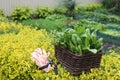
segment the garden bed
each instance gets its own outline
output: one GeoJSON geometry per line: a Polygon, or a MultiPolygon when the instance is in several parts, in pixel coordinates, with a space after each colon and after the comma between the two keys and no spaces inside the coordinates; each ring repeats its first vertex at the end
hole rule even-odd
{"type": "MultiPolygon", "coordinates": [[[[120,39],[119,32],[117,32],[117,36],[114,37],[114,33],[113,36],[109,35],[111,32],[104,34],[102,33],[101,37],[105,38],[104,39],[103,49],[110,50],[108,55],[104,54],[101,59],[101,63],[99,68],[95,69],[91,69],[90,72],[85,74],[84,72],[77,76],[73,76],[59,63],[55,57],[55,54],[53,42],[53,32],[52,35],[49,31],[53,30],[60,31],[65,28],[67,28],[65,26],[78,21],[79,20],[70,19],[69,17],[69,19],[64,16],[53,15],[52,17],[50,16],[47,18],[36,19],[32,19],[28,18],[30,20],[26,20],[22,22],[24,25],[28,25],[29,26],[24,26],[21,24],[17,23],[17,24],[5,18],[4,17],[0,18],[0,64],[0,80],[4,80],[8,79],[13,80],[25,80],[23,79],[30,80],[110,80],[119,80],[120,78],[120,55],[118,54],[120,50],[117,52],[113,51],[114,49],[112,48],[119,48],[120,44],[120,39]],[[50,58],[57,64],[58,70],[58,75],[55,74],[54,71],[48,72],[50,73],[45,73],[44,71],[36,69],[36,64],[31,60],[30,53],[34,51],[35,47],[36,48],[38,47],[42,48],[51,53],[50,58]],[[47,30],[42,30],[45,29],[47,30]]],[[[82,15],[80,15],[76,16],[76,18],[84,21],[85,19],[88,20],[88,24],[85,23],[84,27],[85,26],[89,24],[89,21],[102,24],[107,26],[106,29],[109,30],[120,31],[120,27],[119,24],[120,20],[119,17],[114,16],[110,17],[109,14],[99,13],[89,12],[85,12],[85,15],[84,10],[82,15]],[[113,23],[118,25],[115,28],[114,25],[111,26],[113,23]],[[110,26],[108,26],[107,23],[110,23],[110,26]]],[[[93,24],[91,24],[91,25],[87,27],[93,27],[93,24]]],[[[22,14],[21,13],[17,11],[18,14],[22,14]]],[[[19,16],[16,17],[20,18],[19,16]]],[[[97,23],[95,26],[98,25],[97,23]]],[[[44,15],[45,14],[41,15],[44,16],[44,15]]],[[[13,18],[9,17],[11,18],[10,20],[13,18]]]]}
{"type": "Polygon", "coordinates": [[[110,43],[112,42],[106,42],[106,40],[103,44],[103,49],[107,50],[108,51],[112,49],[115,49],[120,47],[120,44],[110,43]]]}

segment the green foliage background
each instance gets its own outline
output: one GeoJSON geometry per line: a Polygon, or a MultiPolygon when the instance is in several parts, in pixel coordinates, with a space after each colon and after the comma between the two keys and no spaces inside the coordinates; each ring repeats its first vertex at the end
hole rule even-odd
{"type": "Polygon", "coordinates": [[[53,12],[53,10],[51,8],[47,7],[38,6],[35,11],[34,13],[34,17],[39,18],[44,18],[52,14],[53,12]]]}
{"type": "Polygon", "coordinates": [[[4,12],[1,8],[0,11],[0,16],[5,16],[4,12]]]}
{"type": "Polygon", "coordinates": [[[13,10],[11,14],[11,18],[14,20],[19,20],[20,21],[25,20],[31,18],[32,13],[32,9],[30,7],[26,6],[21,6],[23,7],[17,7],[14,9],[13,10]]]}

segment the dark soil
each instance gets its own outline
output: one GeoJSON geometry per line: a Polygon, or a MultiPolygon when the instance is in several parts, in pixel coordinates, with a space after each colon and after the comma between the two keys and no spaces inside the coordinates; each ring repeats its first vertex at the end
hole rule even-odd
{"type": "Polygon", "coordinates": [[[103,48],[108,50],[112,49],[119,48],[120,46],[119,44],[114,44],[110,42],[104,42],[103,44],[103,48]]]}

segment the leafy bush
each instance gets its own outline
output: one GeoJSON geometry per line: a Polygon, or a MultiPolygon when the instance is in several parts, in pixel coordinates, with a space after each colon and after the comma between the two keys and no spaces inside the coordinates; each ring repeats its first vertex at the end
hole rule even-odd
{"type": "Polygon", "coordinates": [[[6,23],[4,22],[0,22],[0,34],[10,33],[14,33],[15,34],[19,33],[19,32],[22,27],[22,25],[21,24],[17,24],[10,22],[12,23],[6,22],[6,23]]]}
{"type": "Polygon", "coordinates": [[[108,55],[103,55],[101,63],[101,67],[97,69],[92,69],[90,73],[85,74],[83,73],[79,76],[71,76],[69,72],[67,72],[65,68],[57,62],[54,56],[54,48],[52,44],[51,44],[53,41],[53,39],[50,34],[49,36],[45,30],[37,30],[28,28],[21,25],[23,27],[17,35],[15,34],[9,33],[2,35],[0,35],[0,80],[7,80],[5,79],[14,80],[25,80],[23,79],[30,80],[93,80],[91,79],[96,80],[119,80],[120,78],[120,55],[117,54],[113,51],[109,52],[112,54],[108,55]],[[37,47],[39,47],[45,49],[50,52],[51,52],[51,59],[52,59],[57,63],[58,71],[58,75],[54,75],[56,74],[52,71],[48,73],[46,73],[40,70],[37,70],[36,65],[32,62],[31,58],[30,53],[34,51],[37,47]]]}
{"type": "MultiPolygon", "coordinates": [[[[120,31],[116,31],[115,28],[111,27],[113,29],[110,29],[110,28],[104,31],[102,31],[98,32],[99,37],[103,37],[103,40],[107,42],[110,42],[114,44],[118,44],[119,46],[120,42],[120,34],[119,36],[120,31]]],[[[120,30],[120,28],[116,29],[119,30],[120,30]]]]}
{"type": "Polygon", "coordinates": [[[5,16],[4,12],[1,8],[0,11],[0,16],[5,16]]]}
{"type": "Polygon", "coordinates": [[[104,8],[100,8],[93,11],[97,13],[108,14],[109,15],[110,14],[108,10],[109,9],[104,8]]]}
{"type": "Polygon", "coordinates": [[[113,50],[119,54],[120,54],[120,47],[115,48],[117,47],[113,48],[113,50]]]}
{"type": "Polygon", "coordinates": [[[64,16],[67,12],[67,8],[63,7],[58,7],[54,9],[54,13],[59,14],[64,14],[64,16]]]}
{"type": "Polygon", "coordinates": [[[82,26],[86,28],[90,28],[92,30],[102,31],[105,30],[105,25],[94,21],[91,21],[86,19],[82,19],[78,21],[70,24],[70,26],[74,26],[72,27],[76,26],[80,26],[81,27],[82,26]]]}
{"type": "Polygon", "coordinates": [[[119,35],[120,31],[109,30],[105,30],[107,31],[101,32],[108,35],[111,35],[111,38],[113,38],[113,36],[120,38],[120,33],[119,35]]]}
{"type": "Polygon", "coordinates": [[[1,16],[0,16],[0,22],[5,22],[9,20],[5,17],[1,16]]]}
{"type": "Polygon", "coordinates": [[[92,4],[81,4],[76,6],[75,9],[77,11],[93,11],[97,9],[102,8],[103,5],[99,3],[95,3],[97,4],[94,3],[92,4]]]}
{"type": "Polygon", "coordinates": [[[51,8],[47,7],[38,6],[35,11],[34,16],[37,18],[43,18],[47,17],[47,16],[52,14],[53,12],[53,10],[51,8]]]}
{"type": "Polygon", "coordinates": [[[56,8],[55,9],[55,13],[60,14],[58,13],[62,14],[65,14],[66,16],[73,17],[74,15],[74,8],[76,4],[75,5],[75,0],[61,0],[59,3],[58,7],[56,8]]]}
{"type": "Polygon", "coordinates": [[[107,28],[107,29],[111,29],[112,30],[113,28],[113,31],[120,31],[120,25],[119,24],[109,23],[110,24],[106,24],[107,28]]]}
{"type": "Polygon", "coordinates": [[[62,0],[63,2],[63,7],[64,5],[67,9],[66,15],[70,17],[74,17],[74,12],[75,4],[76,6],[75,0],[62,0]]]}
{"type": "Polygon", "coordinates": [[[47,31],[56,30],[60,31],[65,28],[65,25],[62,23],[58,21],[54,21],[42,19],[35,19],[31,20],[27,20],[22,22],[22,24],[27,25],[29,25],[34,28],[39,29],[46,29],[47,31]]]}
{"type": "MultiPolygon", "coordinates": [[[[53,50],[54,50],[52,45],[51,44],[52,39],[48,36],[46,31],[45,30],[41,30],[37,31],[35,29],[31,29],[27,27],[22,28],[24,29],[21,28],[20,32],[16,35],[17,34],[10,33],[2,35],[0,35],[0,45],[3,47],[0,47],[1,52],[0,55],[0,80],[8,79],[13,80],[11,79],[17,80],[15,79],[20,80],[27,79],[31,80],[35,78],[37,78],[36,75],[40,75],[43,72],[38,70],[36,72],[36,65],[32,62],[30,57],[30,53],[34,51],[35,48],[40,47],[46,49],[46,50],[51,52],[52,53],[51,55],[53,56],[53,50]]],[[[18,25],[16,26],[23,27],[22,25],[18,25]]],[[[42,77],[38,79],[44,78],[46,77],[42,77]]],[[[12,26],[9,24],[8,24],[8,25],[12,26]]],[[[39,77],[41,76],[37,76],[39,77]]]]}
{"type": "Polygon", "coordinates": [[[67,9],[72,10],[73,10],[76,4],[75,5],[75,0],[62,0],[63,2],[63,7],[64,5],[67,9]]]}
{"type": "Polygon", "coordinates": [[[120,23],[120,17],[116,15],[112,15],[108,14],[110,15],[106,14],[99,13],[93,12],[81,12],[75,17],[78,19],[82,18],[83,19],[87,19],[96,21],[101,22],[105,23],[103,22],[109,22],[120,23]]]}
{"type": "Polygon", "coordinates": [[[100,39],[97,39],[97,36],[95,31],[90,32],[90,31],[89,29],[85,29],[85,27],[79,27],[75,26],[74,29],[67,29],[63,32],[60,32],[56,33],[55,41],[55,45],[64,47],[65,48],[77,54],[81,54],[81,55],[86,53],[87,52],[91,52],[95,54],[95,53],[99,52],[102,48],[102,41],[101,37],[100,39]]]}
{"type": "Polygon", "coordinates": [[[105,8],[109,9],[110,12],[114,13],[119,15],[120,9],[120,0],[103,0],[103,4],[105,8]]]}
{"type": "Polygon", "coordinates": [[[110,55],[103,55],[101,63],[101,67],[98,69],[93,69],[92,68],[91,73],[81,75],[80,79],[81,77],[81,80],[92,80],[90,79],[99,80],[110,80],[108,79],[112,80],[116,80],[120,78],[120,70],[119,66],[120,62],[119,63],[120,59],[119,60],[120,56],[120,55],[116,54],[115,52],[111,50],[110,53],[110,55]],[[104,73],[104,77],[103,75],[104,73]]]}
{"type": "Polygon", "coordinates": [[[14,20],[19,20],[20,21],[25,20],[31,18],[32,12],[32,8],[31,10],[28,6],[24,6],[22,7],[17,7],[14,9],[13,10],[11,14],[11,18],[14,20]]]}
{"type": "Polygon", "coordinates": [[[56,21],[64,21],[69,19],[71,18],[64,16],[66,15],[54,14],[46,17],[47,20],[56,21]]]}

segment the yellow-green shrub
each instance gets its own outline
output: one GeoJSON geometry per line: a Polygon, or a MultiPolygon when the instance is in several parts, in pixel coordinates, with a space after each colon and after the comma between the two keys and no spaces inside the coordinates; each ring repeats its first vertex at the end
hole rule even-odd
{"type": "Polygon", "coordinates": [[[51,58],[55,60],[55,62],[57,61],[54,56],[54,48],[52,44],[53,39],[50,34],[49,36],[45,30],[38,30],[32,29],[28,27],[23,26],[19,24],[9,23],[4,24],[5,27],[5,25],[7,26],[11,24],[13,24],[16,26],[21,26],[21,27],[18,34],[11,33],[7,33],[0,35],[0,80],[119,80],[120,78],[120,55],[115,53],[114,51],[109,52],[112,54],[108,55],[103,55],[101,63],[101,67],[98,69],[93,69],[92,68],[91,73],[85,74],[84,73],[79,76],[71,76],[69,72],[66,71],[64,67],[59,64],[57,65],[58,67],[58,72],[59,74],[57,75],[52,71],[48,73],[46,73],[40,70],[37,70],[37,69],[36,65],[32,62],[30,53],[34,51],[37,47],[40,47],[45,49],[50,52],[51,52],[51,58]]]}
{"type": "Polygon", "coordinates": [[[37,18],[44,18],[52,14],[53,12],[54,11],[50,8],[49,7],[37,6],[35,12],[34,11],[34,16],[37,18]]]}
{"type": "Polygon", "coordinates": [[[66,14],[67,12],[67,8],[63,7],[57,7],[56,9],[55,7],[54,13],[59,14],[66,14]]]}
{"type": "Polygon", "coordinates": [[[76,6],[75,8],[76,12],[77,10],[84,11],[93,11],[97,9],[102,8],[104,6],[100,3],[93,3],[89,4],[81,4],[76,6]]]}
{"type": "MultiPolygon", "coordinates": [[[[13,23],[9,24],[10,23],[6,23],[6,25],[3,22],[2,25],[3,23],[5,28],[6,27],[9,29],[8,27],[10,27],[12,25],[16,26],[21,27],[20,29],[21,29],[19,33],[18,34],[8,33],[1,35],[0,36],[0,80],[11,79],[17,80],[21,79],[19,80],[26,79],[24,80],[34,79],[33,74],[35,73],[38,74],[38,73],[36,73],[36,68],[36,67],[32,61],[31,62],[30,53],[32,52],[38,47],[40,47],[46,49],[46,50],[51,52],[53,55],[53,46],[51,44],[52,39],[48,36],[47,37],[47,32],[44,30],[40,30],[38,31],[34,29],[29,29],[31,28],[27,27],[22,28],[23,27],[19,24],[17,25],[13,23]]],[[[43,73],[40,73],[41,71],[37,71],[38,72],[39,72],[39,73],[39,75],[43,73]]],[[[7,30],[6,28],[5,30],[7,30]]]]}
{"type": "Polygon", "coordinates": [[[2,16],[0,16],[0,22],[7,22],[8,20],[6,17],[2,16]]]}
{"type": "Polygon", "coordinates": [[[17,7],[14,9],[13,10],[11,14],[11,18],[14,20],[19,20],[20,21],[25,20],[31,18],[32,13],[32,9],[30,7],[26,6],[21,6],[23,7],[17,7]]]}
{"type": "Polygon", "coordinates": [[[1,8],[0,11],[0,16],[5,16],[4,12],[1,8]]]}
{"type": "Polygon", "coordinates": [[[120,66],[119,68],[120,64],[120,55],[111,50],[110,53],[110,55],[103,55],[101,62],[101,67],[98,69],[93,69],[92,68],[91,73],[86,74],[82,74],[80,78],[82,79],[80,80],[119,80],[120,78],[120,66]]]}
{"type": "Polygon", "coordinates": [[[13,22],[9,23],[11,22],[5,22],[7,23],[3,22],[0,22],[0,34],[10,33],[14,33],[17,34],[20,30],[21,29],[24,27],[20,24],[16,24],[13,22]]]}

